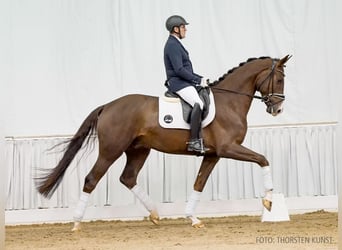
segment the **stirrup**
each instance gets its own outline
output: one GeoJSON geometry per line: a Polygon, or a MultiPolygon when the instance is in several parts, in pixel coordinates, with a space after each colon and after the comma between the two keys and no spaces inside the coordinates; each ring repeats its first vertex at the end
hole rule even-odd
{"type": "Polygon", "coordinates": [[[193,140],[192,140],[188,142],[187,141],[188,148],[187,146],[187,150],[191,152],[193,151],[198,152],[202,154],[203,154],[210,149],[204,147],[203,139],[195,139],[193,140]]]}

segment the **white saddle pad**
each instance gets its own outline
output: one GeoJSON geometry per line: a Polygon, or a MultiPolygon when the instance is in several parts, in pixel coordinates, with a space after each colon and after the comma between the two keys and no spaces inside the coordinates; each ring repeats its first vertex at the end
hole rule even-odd
{"type": "MultiPolygon", "coordinates": [[[[163,96],[159,96],[159,122],[160,126],[164,128],[183,129],[190,129],[190,124],[185,122],[183,118],[182,107],[181,102],[179,98],[172,98],[163,96]]],[[[214,97],[211,91],[209,95],[210,99],[209,113],[206,118],[202,122],[202,128],[206,127],[212,122],[215,117],[215,111],[216,113],[215,106],[214,97]]]]}

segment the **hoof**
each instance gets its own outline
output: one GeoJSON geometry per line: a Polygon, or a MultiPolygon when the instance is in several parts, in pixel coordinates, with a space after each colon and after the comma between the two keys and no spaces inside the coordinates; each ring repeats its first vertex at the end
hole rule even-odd
{"type": "Polygon", "coordinates": [[[80,222],[76,222],[75,221],[74,226],[71,231],[74,232],[79,232],[81,229],[81,223],[80,222]]]}
{"type": "Polygon", "coordinates": [[[271,212],[272,206],[272,201],[270,201],[264,198],[265,199],[262,199],[263,206],[270,212],[271,212]]]}
{"type": "Polygon", "coordinates": [[[160,219],[158,213],[156,211],[152,211],[150,214],[149,218],[152,223],[156,225],[159,225],[159,221],[160,219]]]}
{"type": "Polygon", "coordinates": [[[192,227],[195,228],[204,228],[205,226],[203,222],[196,217],[194,216],[187,216],[187,218],[191,219],[192,223],[192,227]]]}
{"type": "Polygon", "coordinates": [[[204,228],[205,226],[203,222],[201,221],[198,222],[194,224],[192,224],[192,227],[195,228],[204,228]]]}

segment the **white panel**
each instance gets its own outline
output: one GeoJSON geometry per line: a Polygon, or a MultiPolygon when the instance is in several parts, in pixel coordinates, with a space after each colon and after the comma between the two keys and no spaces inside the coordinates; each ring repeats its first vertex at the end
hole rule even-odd
{"type": "MultiPolygon", "coordinates": [[[[247,199],[243,200],[206,201],[200,202],[196,210],[199,217],[210,217],[252,215],[261,215],[263,210],[260,199],[247,199]]],[[[6,212],[6,225],[33,224],[67,222],[72,221],[73,215],[73,208],[54,208],[52,209],[13,210],[6,212]]],[[[135,205],[94,207],[88,207],[85,214],[84,221],[103,220],[139,220],[146,219],[148,212],[139,204],[135,205]]],[[[285,202],[290,214],[306,213],[321,210],[336,212],[337,208],[337,196],[317,196],[313,197],[295,197],[285,198],[285,202]]],[[[184,212],[185,202],[178,202],[176,203],[161,203],[157,205],[158,210],[161,218],[177,218],[184,217],[184,212]]]]}
{"type": "MultiPolygon", "coordinates": [[[[336,167],[336,124],[327,124],[296,127],[283,127],[249,128],[244,145],[268,157],[273,174],[275,192],[282,192],[287,197],[314,196],[337,195],[336,167]]],[[[53,168],[61,157],[60,147],[50,151],[46,151],[67,138],[8,138],[6,142],[6,156],[8,168],[7,210],[26,209],[74,207],[78,200],[80,192],[83,188],[84,178],[92,167],[97,157],[97,142],[93,147],[78,154],[65,174],[65,178],[53,197],[49,200],[43,199],[35,190],[33,178],[37,175],[37,168],[53,168]]],[[[185,202],[190,194],[201,162],[202,157],[170,155],[152,151],[138,178],[138,183],[150,194],[152,199],[159,203],[180,202],[185,202]]],[[[243,162],[227,159],[221,159],[209,178],[201,199],[205,201],[247,199],[260,198],[263,194],[263,188],[260,167],[253,163],[243,162]]],[[[125,164],[125,156],[121,156],[111,167],[109,171],[100,182],[91,197],[90,206],[124,206],[138,203],[129,190],[120,183],[119,178],[125,164]]]]}

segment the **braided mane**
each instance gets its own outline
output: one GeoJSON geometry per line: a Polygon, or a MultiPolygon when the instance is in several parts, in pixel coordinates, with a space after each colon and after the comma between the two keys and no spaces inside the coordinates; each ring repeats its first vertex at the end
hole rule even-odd
{"type": "Polygon", "coordinates": [[[247,63],[248,63],[255,60],[260,59],[271,59],[271,57],[266,56],[262,56],[258,58],[253,57],[253,58],[246,59],[248,60],[244,62],[241,62],[238,66],[231,69],[226,73],[224,74],[217,80],[210,84],[213,85],[211,86],[216,85],[223,80],[230,74],[247,63]]]}

